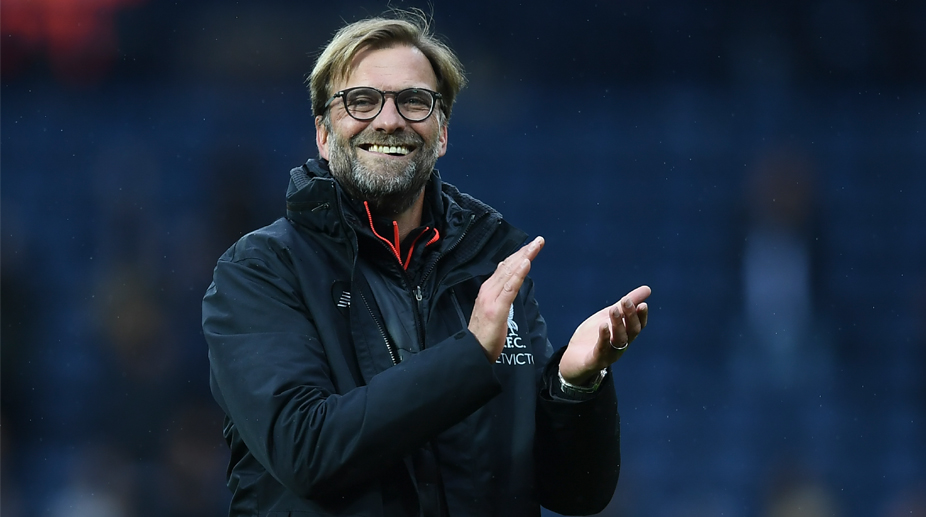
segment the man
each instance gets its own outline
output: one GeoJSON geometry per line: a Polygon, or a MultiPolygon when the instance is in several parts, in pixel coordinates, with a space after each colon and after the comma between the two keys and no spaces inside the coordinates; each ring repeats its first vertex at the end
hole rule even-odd
{"type": "Polygon", "coordinates": [[[203,328],[209,347],[212,392],[227,416],[224,433],[232,453],[228,473],[232,515],[508,516],[539,515],[539,505],[567,514],[595,513],[606,507],[617,485],[620,458],[617,402],[609,369],[646,324],[649,287],[642,286],[583,322],[565,348],[554,354],[527,274],[544,241],[539,237],[522,247],[526,237],[491,208],[444,183],[433,167],[447,149],[447,126],[455,96],[464,83],[461,65],[451,51],[432,36],[423,18],[367,19],[342,28],[323,51],[310,77],[319,157],[292,171],[285,218],[243,237],[220,258],[203,304],[203,328]]]}

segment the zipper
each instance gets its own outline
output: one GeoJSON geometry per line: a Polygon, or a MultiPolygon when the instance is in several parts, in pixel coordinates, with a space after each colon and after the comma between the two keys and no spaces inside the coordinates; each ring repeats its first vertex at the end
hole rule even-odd
{"type": "Polygon", "coordinates": [[[466,319],[454,289],[450,288],[451,299],[459,317],[462,324],[467,327],[469,322],[466,319]]]}
{"type": "Polygon", "coordinates": [[[424,348],[425,338],[423,329],[424,323],[421,319],[422,310],[421,303],[423,299],[421,285],[426,283],[427,279],[436,267],[437,263],[460,244],[473,224],[475,218],[475,214],[470,214],[470,217],[459,238],[448,247],[447,250],[436,257],[427,271],[422,276],[418,285],[412,290],[416,300],[416,324],[419,330],[419,338],[422,350],[424,348]]]}
{"type": "Polygon", "coordinates": [[[473,224],[475,219],[475,214],[470,214],[469,220],[463,230],[460,236],[446,251],[442,253],[434,260],[429,268],[421,278],[420,284],[417,286],[415,291],[416,299],[419,303],[422,301],[421,284],[425,284],[427,279],[436,267],[437,263],[445,256],[455,249],[464,238],[473,224]]]}
{"type": "MultiPolygon", "coordinates": [[[[422,312],[421,303],[423,299],[421,284],[425,284],[427,279],[436,267],[436,264],[458,246],[466,236],[468,232],[471,228],[476,218],[475,214],[470,214],[470,217],[459,238],[448,247],[446,251],[437,256],[429,268],[421,278],[420,284],[412,287],[408,273],[398,264],[399,275],[403,282],[406,289],[416,300],[415,321],[420,346],[421,350],[425,348],[424,324],[422,320],[422,312]]],[[[398,364],[394,345],[390,343],[378,321],[374,318],[385,340],[394,364],[398,364]]],[[[389,250],[385,243],[380,242],[384,249],[389,250]]],[[[367,308],[372,312],[364,298],[364,303],[367,304],[367,308]]]]}
{"type": "MultiPolygon", "coordinates": [[[[415,298],[418,303],[422,300],[420,287],[416,290],[411,286],[411,282],[407,271],[402,266],[401,262],[389,260],[396,267],[406,292],[415,298]]],[[[415,322],[420,348],[424,349],[424,340],[423,322],[421,322],[421,311],[420,306],[417,302],[415,305],[415,322]]],[[[399,364],[393,352],[394,346],[388,340],[383,333],[395,364],[399,364]]],[[[379,240],[380,245],[394,258],[395,256],[385,242],[379,240]]],[[[383,332],[382,326],[379,331],[383,332]]],[[[372,312],[368,304],[368,309],[372,312]]],[[[378,319],[377,324],[379,325],[378,319]]]]}
{"type": "Polygon", "coordinates": [[[398,362],[397,352],[394,345],[389,341],[388,337],[379,320],[376,316],[365,297],[362,291],[358,292],[372,318],[380,332],[393,363],[393,365],[397,365],[399,361],[398,362]]]}
{"type": "Polygon", "coordinates": [[[408,273],[399,264],[400,276],[407,291],[416,299],[415,309],[415,323],[418,336],[420,349],[425,349],[425,342],[424,323],[422,320],[420,303],[422,299],[422,295],[420,286],[412,287],[408,273]]]}

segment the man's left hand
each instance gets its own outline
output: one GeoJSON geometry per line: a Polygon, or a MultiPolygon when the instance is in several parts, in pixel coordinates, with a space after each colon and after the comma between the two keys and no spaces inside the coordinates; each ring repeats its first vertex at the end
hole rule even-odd
{"type": "Polygon", "coordinates": [[[603,308],[579,325],[569,342],[560,362],[559,368],[561,376],[570,384],[585,385],[598,375],[601,369],[605,368],[619,359],[630,344],[646,326],[648,317],[648,306],[644,301],[651,295],[651,289],[644,285],[633,290],[612,306],[603,308]]]}

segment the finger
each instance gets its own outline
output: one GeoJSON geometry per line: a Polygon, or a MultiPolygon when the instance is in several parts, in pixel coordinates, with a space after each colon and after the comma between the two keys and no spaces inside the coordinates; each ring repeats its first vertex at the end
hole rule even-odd
{"type": "Polygon", "coordinates": [[[609,311],[609,317],[611,329],[611,336],[610,344],[614,347],[621,348],[628,344],[630,340],[628,334],[624,321],[624,317],[622,312],[620,304],[615,304],[609,311]]]}
{"type": "Polygon", "coordinates": [[[497,294],[498,291],[502,289],[504,284],[512,274],[514,269],[511,265],[520,263],[519,257],[524,254],[521,251],[514,253],[502,261],[498,263],[496,270],[484,283],[488,285],[491,289],[493,286],[493,293],[497,294]]]}
{"type": "Polygon", "coordinates": [[[531,261],[525,258],[521,262],[516,268],[512,268],[511,276],[504,282],[503,287],[497,297],[498,301],[507,307],[512,303],[529,271],[531,266],[531,261]]]}
{"type": "Polygon", "coordinates": [[[610,325],[607,323],[602,323],[599,327],[599,332],[598,347],[601,353],[606,353],[609,351],[614,350],[614,346],[611,346],[612,340],[612,334],[610,330],[610,325]]]}
{"type": "Polygon", "coordinates": [[[506,284],[514,274],[518,271],[522,264],[524,259],[531,261],[535,258],[544,245],[544,239],[539,236],[532,241],[512,254],[500,263],[491,277],[485,282],[493,291],[497,295],[500,291],[504,289],[506,284]]]}
{"type": "Polygon", "coordinates": [[[633,340],[638,335],[642,329],[641,323],[637,314],[636,308],[629,296],[624,298],[619,302],[624,324],[628,337],[628,342],[633,340]]]}
{"type": "Polygon", "coordinates": [[[545,244],[545,239],[541,236],[537,236],[527,245],[521,248],[525,250],[526,256],[529,260],[533,261],[539,253],[545,244]]]}
{"type": "Polygon", "coordinates": [[[510,260],[512,264],[520,264],[521,260],[526,258],[531,261],[535,259],[539,252],[543,247],[545,242],[542,236],[538,236],[529,243],[522,247],[507,258],[506,262],[510,260]]]}
{"type": "Polygon", "coordinates": [[[494,300],[501,289],[507,276],[506,272],[507,264],[503,261],[497,264],[496,269],[483,283],[480,288],[479,296],[490,300],[494,300]]]}
{"type": "Polygon", "coordinates": [[[505,259],[505,262],[520,263],[521,258],[526,258],[529,260],[533,260],[537,255],[544,245],[545,242],[542,236],[538,236],[528,243],[520,248],[505,259]]]}
{"type": "Polygon", "coordinates": [[[640,321],[641,326],[641,330],[646,327],[648,319],[648,305],[646,302],[637,305],[636,312],[640,321]]]}
{"type": "Polygon", "coordinates": [[[627,294],[624,298],[629,298],[635,306],[638,305],[645,300],[651,295],[652,291],[650,287],[645,285],[643,285],[636,288],[627,294]]]}

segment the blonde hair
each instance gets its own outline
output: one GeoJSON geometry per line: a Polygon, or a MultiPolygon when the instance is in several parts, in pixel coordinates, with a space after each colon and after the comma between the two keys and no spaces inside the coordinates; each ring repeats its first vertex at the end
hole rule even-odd
{"type": "Polygon", "coordinates": [[[450,48],[432,33],[428,19],[422,11],[392,10],[393,18],[377,17],[358,21],[341,28],[323,50],[307,80],[312,101],[312,109],[315,116],[324,115],[326,101],[335,93],[331,89],[333,84],[346,80],[350,72],[350,66],[354,58],[359,52],[369,49],[382,49],[402,45],[414,46],[427,57],[437,78],[437,90],[442,96],[440,103],[444,124],[449,119],[456,96],[466,83],[462,64],[450,48]]]}

